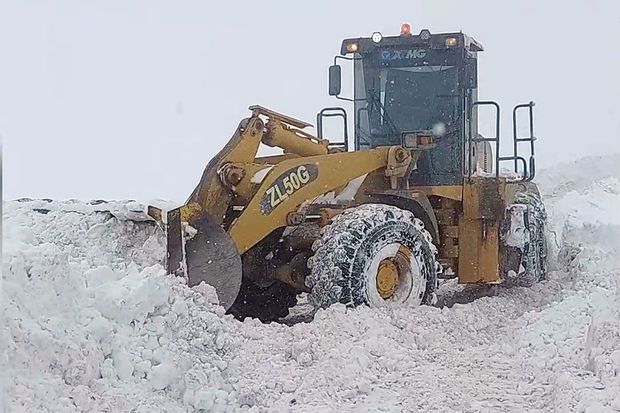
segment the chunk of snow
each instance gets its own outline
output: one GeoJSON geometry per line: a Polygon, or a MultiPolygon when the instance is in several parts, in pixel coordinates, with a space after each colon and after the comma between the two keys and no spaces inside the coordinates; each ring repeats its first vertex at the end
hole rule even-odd
{"type": "Polygon", "coordinates": [[[150,382],[154,389],[158,390],[162,390],[169,386],[173,381],[176,377],[177,372],[175,367],[169,363],[163,363],[156,366],[152,367],[149,377],[150,382]]]}
{"type": "Polygon", "coordinates": [[[254,174],[251,178],[250,182],[255,184],[259,184],[263,182],[263,181],[267,175],[273,168],[273,166],[268,166],[268,167],[261,169],[254,174]]]}
{"type": "Polygon", "coordinates": [[[119,378],[124,381],[129,381],[132,377],[134,369],[128,354],[124,349],[120,349],[112,352],[112,356],[113,364],[115,368],[119,378]]]}

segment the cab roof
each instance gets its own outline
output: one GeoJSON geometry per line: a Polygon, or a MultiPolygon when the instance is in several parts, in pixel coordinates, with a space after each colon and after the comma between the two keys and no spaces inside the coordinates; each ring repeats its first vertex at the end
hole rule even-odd
{"type": "Polygon", "coordinates": [[[404,46],[427,47],[434,49],[462,48],[470,52],[479,52],[484,50],[482,45],[472,37],[461,32],[443,33],[434,34],[424,28],[418,35],[408,34],[403,34],[395,36],[383,36],[379,33],[375,32],[372,37],[367,37],[351,38],[343,40],[341,48],[341,54],[344,55],[352,53],[357,53],[370,52],[379,47],[404,46]],[[456,44],[452,46],[447,45],[448,39],[456,39],[456,44]],[[374,40],[379,39],[379,41],[374,40]]]}

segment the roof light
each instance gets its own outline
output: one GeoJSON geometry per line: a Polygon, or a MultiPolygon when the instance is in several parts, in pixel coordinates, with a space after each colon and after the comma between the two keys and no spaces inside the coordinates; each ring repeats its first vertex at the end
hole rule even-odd
{"type": "Polygon", "coordinates": [[[425,41],[430,39],[431,35],[430,31],[427,29],[423,29],[422,31],[421,29],[420,35],[419,35],[422,40],[426,40],[425,41]]]}
{"type": "Polygon", "coordinates": [[[353,53],[357,52],[358,48],[358,47],[357,43],[353,42],[346,44],[346,48],[347,52],[352,53],[353,53]]]}
{"type": "Polygon", "coordinates": [[[401,36],[406,35],[411,35],[411,26],[407,23],[403,23],[401,26],[400,34],[401,36]]]}
{"type": "Polygon", "coordinates": [[[447,38],[445,43],[447,47],[453,47],[457,45],[458,41],[456,37],[449,37],[447,38]]]}
{"type": "Polygon", "coordinates": [[[378,43],[382,40],[382,34],[379,32],[374,32],[371,38],[373,42],[378,43]]]}

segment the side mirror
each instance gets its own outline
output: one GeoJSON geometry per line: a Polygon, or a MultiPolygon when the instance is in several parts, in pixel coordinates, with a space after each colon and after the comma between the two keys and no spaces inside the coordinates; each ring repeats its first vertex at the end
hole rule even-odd
{"type": "Polygon", "coordinates": [[[340,94],[341,90],[341,67],[338,65],[333,65],[329,67],[329,96],[336,96],[340,94]]]}
{"type": "Polygon", "coordinates": [[[473,89],[477,88],[477,59],[467,59],[465,68],[466,70],[466,84],[467,88],[473,89]]]}

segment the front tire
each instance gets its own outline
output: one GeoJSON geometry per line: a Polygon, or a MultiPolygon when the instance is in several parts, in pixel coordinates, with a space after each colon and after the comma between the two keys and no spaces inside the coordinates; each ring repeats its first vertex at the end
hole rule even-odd
{"type": "Polygon", "coordinates": [[[334,219],[332,224],[324,228],[322,237],[313,244],[314,255],[309,261],[310,273],[305,283],[312,289],[308,300],[316,307],[325,307],[338,302],[350,306],[367,305],[374,307],[397,305],[415,305],[432,303],[437,281],[437,273],[440,267],[436,260],[437,250],[430,235],[424,228],[424,224],[410,212],[390,205],[368,204],[348,209],[334,219]]]}

